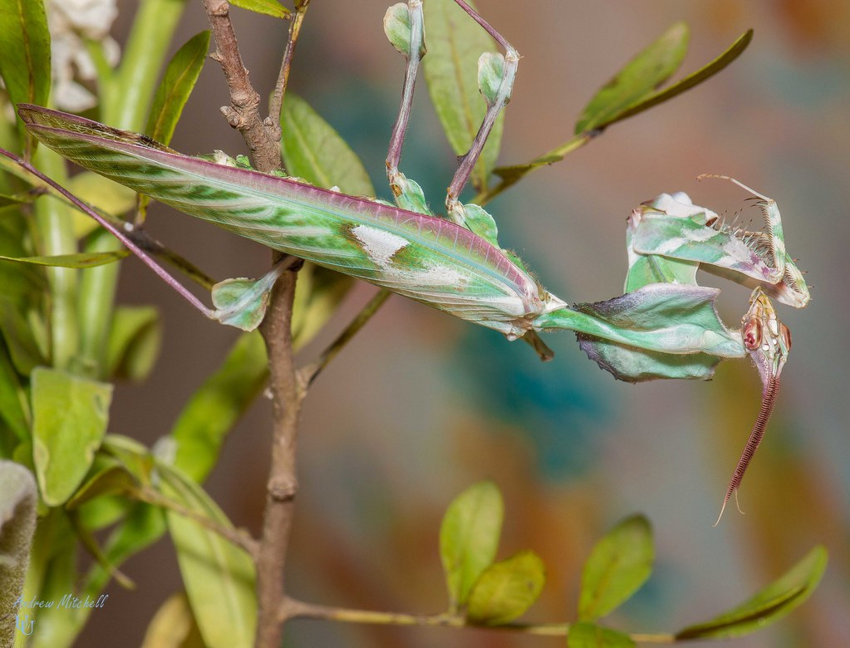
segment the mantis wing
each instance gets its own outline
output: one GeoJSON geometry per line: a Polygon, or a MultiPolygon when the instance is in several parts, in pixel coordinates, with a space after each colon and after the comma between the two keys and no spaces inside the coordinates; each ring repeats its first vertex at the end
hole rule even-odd
{"type": "Polygon", "coordinates": [[[519,336],[527,330],[523,320],[542,308],[537,283],[502,252],[468,230],[446,220],[407,211],[366,199],[325,190],[297,181],[181,155],[143,136],[125,132],[79,117],[30,105],[19,105],[19,113],[29,129],[41,142],[78,164],[177,209],[269,247],[367,281],[472,322],[519,336]]]}

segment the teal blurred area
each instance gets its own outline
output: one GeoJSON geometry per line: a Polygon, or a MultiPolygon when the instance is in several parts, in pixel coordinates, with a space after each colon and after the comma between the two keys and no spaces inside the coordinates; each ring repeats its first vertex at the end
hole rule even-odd
{"type": "MultiPolygon", "coordinates": [[[[616,382],[582,355],[570,334],[551,338],[557,358],[543,365],[527,346],[395,297],[318,380],[306,405],[300,439],[298,500],[288,590],[299,599],[352,607],[435,613],[447,605],[436,546],[440,517],[451,498],[476,480],[494,479],[507,502],[501,558],[527,547],[539,552],[548,566],[548,585],[528,619],[541,622],[574,619],[582,563],[597,538],[619,519],[641,511],[654,523],[658,561],[651,582],[609,622],[634,632],[670,631],[713,616],[779,576],[818,542],[827,545],[831,559],[823,584],[806,605],[775,628],[733,643],[744,648],[847,646],[850,635],[850,446],[847,435],[850,346],[847,342],[850,227],[850,3],[835,0],[761,3],[598,0],[594,2],[479,0],[478,7],[524,56],[506,123],[501,163],[522,163],[567,140],[586,101],[622,64],[679,19],[691,25],[691,47],[682,69],[691,71],[711,60],[751,26],[756,38],[741,59],[708,83],[662,106],[622,123],[557,165],[540,170],[491,205],[506,245],[521,253],[547,288],[568,301],[599,301],[621,294],[626,267],[625,220],[633,206],[662,192],[685,191],[699,204],[730,215],[746,206],[746,194],[728,183],[695,180],[702,173],[729,174],[777,200],[783,214],[788,248],[813,283],[813,301],[804,311],[778,307],[795,340],[774,418],[740,492],[744,516],[730,508],[718,528],[712,527],[735,464],[757,415],[761,383],[748,361],[723,363],[713,381],[628,385],[616,382]]],[[[352,145],[382,188],[386,146],[400,95],[403,63],[381,33],[386,2],[314,0],[293,67],[292,84],[352,145]]],[[[140,266],[125,271],[120,292],[125,301],[161,303],[166,319],[165,353],[149,385],[118,390],[113,430],[151,442],[167,431],[183,402],[226,352],[235,335],[197,317],[140,266]]],[[[289,627],[286,647],[504,648],[564,645],[557,640],[472,631],[354,627],[303,621],[289,627]]],[[[235,431],[207,488],[237,524],[259,528],[268,458],[269,406],[263,401],[235,431]]],[[[94,619],[81,645],[132,645],[105,635],[112,624],[140,638],[159,601],[180,586],[170,544],[160,543],[158,553],[129,562],[128,572],[140,585],[135,593],[113,588],[109,624],[94,619]]],[[[269,260],[265,250],[164,209],[153,212],[150,226],[159,238],[221,277],[259,275],[269,260]]],[[[401,169],[421,183],[435,208],[441,204],[455,164],[421,83],[401,169]]],[[[243,151],[217,110],[228,100],[220,71],[213,63],[206,68],[172,145],[183,152],[243,151]]],[[[263,93],[273,87],[285,26],[233,10],[251,78],[263,93]]],[[[366,301],[373,289],[361,284],[321,340],[301,354],[308,362],[366,301]]],[[[748,290],[703,277],[709,285],[722,286],[721,312],[734,327],[746,309],[748,290]]],[[[182,41],[206,26],[198,2],[180,28],[182,41]]],[[[135,3],[124,1],[125,27],[135,3]]],[[[748,207],[743,220],[759,215],[748,207]]]]}

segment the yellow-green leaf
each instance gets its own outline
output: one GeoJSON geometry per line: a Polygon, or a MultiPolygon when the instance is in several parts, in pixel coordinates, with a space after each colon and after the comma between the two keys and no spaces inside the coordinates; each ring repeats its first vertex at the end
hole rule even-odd
{"type": "Polygon", "coordinates": [[[611,115],[595,124],[592,128],[604,128],[612,124],[633,116],[664,102],[696,86],[710,78],[726,67],[741,55],[749,45],[753,36],[753,30],[749,30],[740,37],[724,52],[710,63],[665,89],[648,94],[628,107],[611,115]]]}
{"type": "Polygon", "coordinates": [[[186,42],[175,54],[170,61],[156,92],[145,131],[148,136],[163,144],[169,144],[178,121],[200,74],[207,56],[211,34],[208,29],[197,34],[186,42]]]}
{"type": "Polygon", "coordinates": [[[580,620],[594,620],[608,614],[633,595],[651,574],[654,557],[654,550],[650,525],[647,519],[642,516],[634,516],[624,520],[611,530],[594,548],[584,567],[578,611],[580,620]]]}
{"type": "Polygon", "coordinates": [[[105,435],[113,386],[45,367],[38,367],[32,373],[33,449],[33,457],[43,501],[52,507],[63,504],[75,491],[86,474],[105,435]]]}
{"type": "Polygon", "coordinates": [[[707,622],[690,626],[677,633],[676,638],[681,640],[700,639],[725,639],[743,636],[772,624],[784,617],[810,597],[819,583],[825,570],[828,558],[826,549],[822,546],[817,546],[785,574],[744,603],[707,622]]]}
{"type": "Polygon", "coordinates": [[[159,354],[162,337],[162,327],[157,309],[152,306],[120,306],[115,309],[108,343],[107,358],[108,375],[113,377],[141,381],[149,375],[159,354]]]}
{"type": "MultiPolygon", "coordinates": [[[[488,108],[479,92],[478,79],[478,61],[483,52],[498,52],[495,41],[453,0],[427,0],[423,6],[427,29],[426,38],[427,54],[423,60],[423,70],[432,102],[451,146],[457,155],[466,154],[477,133],[488,108]]],[[[503,126],[503,112],[496,122],[471,177],[473,185],[479,192],[486,186],[499,151],[503,126]]]]}
{"type": "Polygon", "coordinates": [[[124,249],[113,252],[87,253],[80,253],[63,255],[16,257],[0,255],[0,259],[13,262],[45,266],[72,268],[89,268],[116,262],[129,255],[129,250],[124,249]]]}
{"type": "Polygon", "coordinates": [[[488,480],[473,485],[455,498],[449,506],[444,516],[440,531],[440,551],[452,609],[456,610],[467,602],[473,585],[492,563],[498,548],[504,513],[504,507],[502,497],[497,486],[488,480]]]}
{"type": "Polygon", "coordinates": [[[31,103],[39,105],[47,104],[51,84],[50,37],[43,0],[0,0],[0,72],[12,103],[31,103]]]}
{"type": "Polygon", "coordinates": [[[241,335],[226,358],[221,368],[209,377],[193,395],[184,408],[171,431],[170,437],[175,443],[174,465],[190,478],[199,483],[203,481],[215,465],[222,445],[229,431],[264,387],[268,374],[265,344],[258,332],[241,335]]]}
{"type": "MultiPolygon", "coordinates": [[[[249,648],[253,645],[257,611],[254,564],[248,555],[213,531],[194,521],[169,510],[166,514],[169,531],[174,543],[183,580],[190,603],[205,643],[210,648],[249,648]]],[[[216,504],[197,484],[169,466],[159,465],[160,481],[158,486],[162,495],[224,526],[230,526],[230,522],[216,504]]]]}
{"type": "Polygon", "coordinates": [[[275,0],[230,0],[230,4],[253,12],[277,18],[284,18],[291,14],[291,11],[275,0]]]}
{"type": "Polygon", "coordinates": [[[532,551],[523,551],[507,559],[493,564],[483,572],[473,587],[467,603],[466,617],[471,623],[494,626],[507,623],[523,615],[539,596],[545,582],[545,566],[539,556],[532,551]]]}
{"type": "Polygon", "coordinates": [[[568,648],[633,648],[636,643],[627,635],[618,631],[602,627],[586,621],[580,621],[570,626],[567,641],[568,648]]]}
{"type": "Polygon", "coordinates": [[[169,597],[159,608],[148,626],[141,648],[205,648],[201,635],[185,593],[179,592],[169,597]]]}

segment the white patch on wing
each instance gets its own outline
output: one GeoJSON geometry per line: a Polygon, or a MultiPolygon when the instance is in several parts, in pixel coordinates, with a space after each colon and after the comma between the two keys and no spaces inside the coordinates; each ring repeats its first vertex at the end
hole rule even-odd
{"type": "Polygon", "coordinates": [[[409,241],[403,237],[384,230],[361,224],[354,227],[351,231],[362,245],[369,258],[382,268],[387,268],[393,255],[408,245],[409,241]]]}

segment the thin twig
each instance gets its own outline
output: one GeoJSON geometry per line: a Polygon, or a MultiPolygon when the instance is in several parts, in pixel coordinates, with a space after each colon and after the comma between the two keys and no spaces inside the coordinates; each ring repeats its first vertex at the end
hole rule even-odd
{"type": "Polygon", "coordinates": [[[278,143],[281,139],[282,133],[280,122],[282,108],[296,45],[305,14],[309,5],[309,0],[300,0],[296,5],[296,13],[291,19],[287,43],[278,78],[270,104],[270,111],[265,124],[271,135],[278,143]]]}
{"type": "Polygon", "coordinates": [[[212,57],[219,62],[225,75],[232,105],[221,108],[222,112],[230,125],[241,133],[250,151],[249,156],[253,167],[263,172],[269,172],[281,167],[279,148],[278,143],[264,124],[259,112],[260,96],[254,89],[249,80],[249,74],[243,63],[229,13],[229,3],[225,0],[203,0],[205,8],[216,42],[216,50],[212,57]]]}
{"type": "Polygon", "coordinates": [[[330,362],[363,327],[371,318],[389,297],[391,293],[385,289],[380,289],[368,303],[355,317],[336,339],[329,345],[316,361],[302,368],[300,372],[304,384],[310,386],[319,374],[330,362]]]}
{"type": "MultiPolygon", "coordinates": [[[[518,633],[542,636],[568,637],[571,624],[567,623],[538,624],[512,623],[493,626],[476,625],[460,615],[445,613],[427,615],[362,610],[316,605],[288,598],[283,601],[280,610],[280,617],[284,620],[297,618],[308,619],[317,619],[359,624],[409,626],[475,629],[482,630],[518,633]]],[[[660,633],[656,634],[635,634],[629,635],[633,640],[645,643],[674,643],[678,640],[673,634],[660,633]]]]}
{"type": "Polygon", "coordinates": [[[258,548],[257,543],[246,530],[230,527],[164,496],[149,487],[141,487],[129,491],[128,495],[137,500],[169,510],[198,523],[216,533],[236,546],[240,547],[253,558],[256,559],[258,548]]]}
{"type": "Polygon", "coordinates": [[[281,642],[283,627],[277,613],[284,598],[286,552],[288,547],[294,509],[294,501],[298,486],[295,467],[299,413],[307,390],[299,376],[293,355],[291,327],[292,310],[297,274],[287,271],[278,281],[272,294],[271,304],[260,329],[267,347],[271,374],[270,387],[273,398],[273,444],[265,510],[257,560],[257,585],[259,608],[256,648],[277,648],[281,642]]]}

